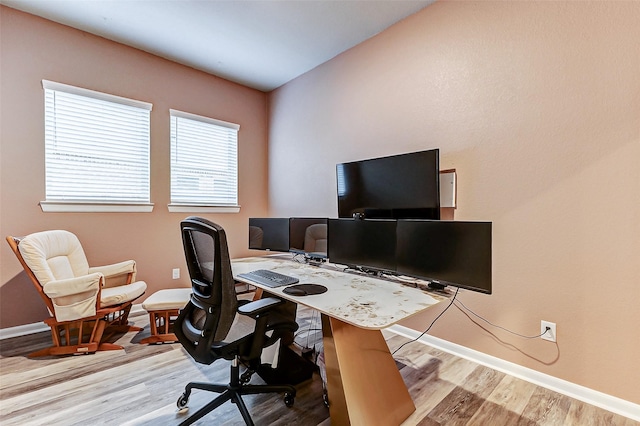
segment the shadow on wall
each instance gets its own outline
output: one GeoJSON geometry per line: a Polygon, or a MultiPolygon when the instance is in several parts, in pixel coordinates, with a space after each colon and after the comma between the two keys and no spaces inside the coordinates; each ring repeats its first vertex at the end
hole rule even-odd
{"type": "Polygon", "coordinates": [[[33,321],[33,318],[42,318],[42,320],[50,317],[46,307],[25,271],[21,271],[20,273],[5,283],[0,288],[0,328],[6,328],[25,324],[33,321]]]}

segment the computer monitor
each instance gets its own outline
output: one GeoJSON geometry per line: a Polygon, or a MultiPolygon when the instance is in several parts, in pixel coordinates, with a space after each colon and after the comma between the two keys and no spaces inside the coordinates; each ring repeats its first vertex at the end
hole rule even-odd
{"type": "Polygon", "coordinates": [[[396,229],[396,220],[352,219],[329,219],[328,226],[328,254],[330,262],[364,270],[370,272],[395,272],[396,229]]]}
{"type": "Polygon", "coordinates": [[[412,276],[432,281],[437,284],[450,285],[488,294],[492,293],[492,222],[486,222],[408,220],[398,220],[397,227],[396,270],[398,274],[412,276]]]}
{"type": "Polygon", "coordinates": [[[249,249],[265,250],[287,252],[289,251],[289,218],[249,218],[249,249]]]}
{"type": "Polygon", "coordinates": [[[319,259],[325,259],[327,256],[327,242],[328,238],[327,231],[327,218],[307,218],[293,217],[289,219],[289,250],[294,253],[299,254],[304,254],[306,258],[319,259]]]}
{"type": "Polygon", "coordinates": [[[372,218],[385,218],[440,219],[439,149],[429,150],[338,164],[336,168],[338,205],[338,217],[343,218],[359,217],[372,218]]]}

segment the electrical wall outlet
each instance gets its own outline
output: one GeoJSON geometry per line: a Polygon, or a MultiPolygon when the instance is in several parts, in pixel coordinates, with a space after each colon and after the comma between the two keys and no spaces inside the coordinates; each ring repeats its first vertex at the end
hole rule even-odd
{"type": "Polygon", "coordinates": [[[541,321],[541,329],[540,333],[542,334],[541,338],[552,342],[556,342],[557,335],[556,332],[556,324],[551,322],[546,321],[542,320],[544,321],[541,321]]]}
{"type": "Polygon", "coordinates": [[[180,269],[178,268],[174,268],[172,271],[172,278],[175,279],[179,279],[180,277],[180,269]]]}

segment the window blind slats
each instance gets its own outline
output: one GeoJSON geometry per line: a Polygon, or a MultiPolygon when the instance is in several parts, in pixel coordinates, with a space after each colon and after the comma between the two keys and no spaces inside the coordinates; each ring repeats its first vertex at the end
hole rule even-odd
{"type": "Polygon", "coordinates": [[[234,124],[171,110],[171,203],[176,204],[187,204],[213,206],[234,206],[238,205],[237,186],[237,135],[239,126],[234,124]]]}
{"type": "Polygon", "coordinates": [[[83,89],[42,81],[45,88],[45,129],[46,201],[102,202],[123,203],[150,203],[150,105],[83,89]],[[64,90],[69,89],[75,93],[51,89],[48,84],[64,90]]]}

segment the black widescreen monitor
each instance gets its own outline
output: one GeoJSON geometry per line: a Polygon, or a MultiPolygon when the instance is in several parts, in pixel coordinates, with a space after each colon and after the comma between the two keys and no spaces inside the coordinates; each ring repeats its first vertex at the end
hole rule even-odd
{"type": "Polygon", "coordinates": [[[396,226],[396,220],[329,219],[328,226],[328,255],[330,262],[373,272],[395,272],[396,226]]]}
{"type": "Polygon", "coordinates": [[[328,218],[309,218],[293,217],[289,219],[289,250],[294,253],[304,254],[308,257],[315,258],[327,258],[328,227],[328,218]]]}
{"type": "Polygon", "coordinates": [[[492,290],[492,222],[432,221],[398,220],[397,227],[396,269],[398,274],[417,277],[445,285],[450,285],[484,293],[491,294],[492,290]]]}
{"type": "Polygon", "coordinates": [[[289,218],[249,218],[249,249],[289,252],[289,218]]]}
{"type": "Polygon", "coordinates": [[[357,217],[374,218],[386,218],[440,219],[439,166],[439,149],[430,150],[337,164],[336,168],[338,205],[338,217],[343,218],[357,217]]]}

